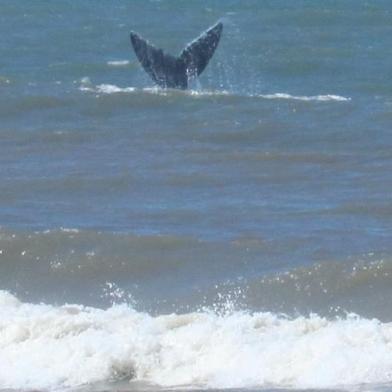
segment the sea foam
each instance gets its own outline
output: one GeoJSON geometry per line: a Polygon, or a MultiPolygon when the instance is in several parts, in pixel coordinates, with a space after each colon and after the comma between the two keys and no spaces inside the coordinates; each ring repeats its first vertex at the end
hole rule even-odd
{"type": "Polygon", "coordinates": [[[114,61],[109,61],[108,60],[107,65],[115,67],[121,67],[126,66],[130,64],[130,61],[126,60],[112,60],[114,61]]]}
{"type": "Polygon", "coordinates": [[[209,97],[213,96],[220,97],[229,97],[256,98],[270,100],[288,100],[310,102],[328,102],[332,101],[339,102],[346,102],[351,101],[351,98],[333,94],[306,96],[293,95],[286,93],[256,94],[244,94],[232,92],[225,90],[209,90],[197,89],[183,90],[163,89],[156,87],[147,87],[142,89],[134,87],[121,87],[111,84],[105,84],[93,85],[89,78],[86,77],[81,79],[79,89],[80,91],[91,92],[98,94],[134,93],[143,93],[161,95],[182,94],[194,97],[209,97]]]}
{"type": "Polygon", "coordinates": [[[293,95],[285,93],[277,93],[273,94],[263,94],[257,95],[258,97],[268,99],[284,99],[288,100],[309,101],[317,101],[322,102],[333,101],[342,102],[349,101],[352,99],[351,98],[338,95],[330,94],[323,95],[305,96],[301,96],[293,95]]]}
{"type": "Polygon", "coordinates": [[[121,93],[119,92],[126,93],[133,92],[137,89],[133,87],[128,87],[122,88],[115,85],[109,84],[101,84],[96,86],[92,84],[92,83],[88,77],[86,77],[81,79],[79,89],[80,91],[97,93],[98,94],[106,94],[121,93]]]}
{"type": "Polygon", "coordinates": [[[200,388],[266,387],[327,388],[358,385],[365,383],[384,383],[392,381],[392,324],[351,316],[341,319],[329,320],[316,315],[291,319],[270,313],[231,312],[223,315],[207,311],[179,315],[175,314],[155,316],[139,312],[126,305],[118,305],[105,310],[84,307],[79,305],[56,306],[23,303],[8,292],[0,291],[0,389],[40,389],[74,387],[89,383],[124,379],[146,382],[162,387],[193,386],[200,388]]]}

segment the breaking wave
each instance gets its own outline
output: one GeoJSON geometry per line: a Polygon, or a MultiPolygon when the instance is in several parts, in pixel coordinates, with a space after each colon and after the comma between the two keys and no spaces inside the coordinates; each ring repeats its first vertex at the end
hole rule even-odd
{"type": "Polygon", "coordinates": [[[208,310],[181,315],[175,314],[154,316],[136,311],[131,307],[124,305],[113,306],[105,310],[77,305],[55,306],[24,303],[8,292],[0,291],[0,388],[25,389],[74,387],[89,383],[125,380],[150,383],[162,387],[185,386],[203,388],[264,387],[327,388],[352,386],[367,383],[388,383],[392,381],[392,324],[350,315],[344,318],[328,319],[315,315],[291,318],[271,313],[229,312],[220,314],[208,310]]]}

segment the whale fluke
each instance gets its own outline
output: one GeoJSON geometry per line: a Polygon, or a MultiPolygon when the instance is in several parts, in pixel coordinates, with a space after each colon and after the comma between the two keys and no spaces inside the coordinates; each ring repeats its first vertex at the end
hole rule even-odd
{"type": "Polygon", "coordinates": [[[188,86],[188,80],[201,74],[206,67],[217,47],[222,33],[223,25],[219,22],[206,31],[195,40],[188,44],[178,57],[167,54],[161,49],[156,48],[135,32],[131,32],[130,36],[132,45],[137,57],[144,69],[154,81],[158,85],[163,88],[175,88],[186,89],[188,86]]]}

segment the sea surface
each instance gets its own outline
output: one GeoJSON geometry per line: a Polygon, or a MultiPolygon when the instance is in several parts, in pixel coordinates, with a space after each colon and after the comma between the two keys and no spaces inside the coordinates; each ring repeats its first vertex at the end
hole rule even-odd
{"type": "Polygon", "coordinates": [[[77,391],[88,392],[192,390],[276,391],[281,390],[392,391],[392,1],[275,0],[55,1],[0,0],[0,391],[77,391]],[[158,89],[140,66],[130,44],[129,33],[133,30],[173,55],[219,19],[224,27],[220,44],[208,67],[187,91],[158,89]]]}

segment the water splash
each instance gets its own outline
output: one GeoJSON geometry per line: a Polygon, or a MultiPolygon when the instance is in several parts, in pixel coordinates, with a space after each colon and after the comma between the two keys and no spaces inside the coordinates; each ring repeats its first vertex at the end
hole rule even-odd
{"type": "Polygon", "coordinates": [[[96,94],[139,93],[146,93],[165,96],[166,95],[182,94],[187,96],[198,97],[214,96],[218,97],[249,98],[255,98],[271,100],[289,100],[311,102],[328,102],[332,101],[339,102],[347,102],[351,100],[351,98],[333,94],[324,94],[309,96],[303,96],[293,95],[286,93],[260,94],[240,94],[231,92],[227,90],[204,90],[198,85],[194,85],[195,89],[185,90],[161,89],[157,87],[139,89],[135,87],[120,87],[116,85],[106,84],[93,85],[89,78],[83,78],[80,83],[79,90],[85,92],[92,92],[96,94]]]}
{"type": "Polygon", "coordinates": [[[77,305],[55,306],[23,303],[8,292],[0,291],[0,389],[56,389],[124,379],[150,383],[162,388],[181,386],[204,388],[335,388],[392,382],[392,324],[349,315],[344,318],[327,319],[316,315],[292,318],[267,312],[235,311],[219,315],[212,310],[183,314],[174,314],[155,316],[135,311],[131,306],[116,305],[104,310],[77,305]]]}

